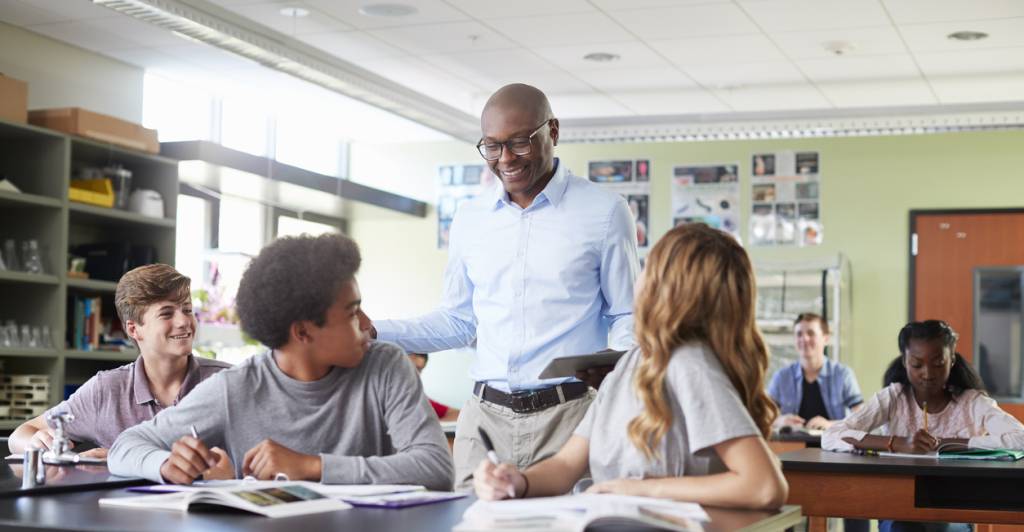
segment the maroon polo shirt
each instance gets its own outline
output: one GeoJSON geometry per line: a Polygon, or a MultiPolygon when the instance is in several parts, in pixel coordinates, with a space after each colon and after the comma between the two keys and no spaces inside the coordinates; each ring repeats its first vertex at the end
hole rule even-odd
{"type": "MultiPolygon", "coordinates": [[[[46,413],[69,412],[76,418],[67,427],[68,436],[75,442],[90,442],[102,447],[109,448],[120,433],[131,427],[154,417],[158,412],[173,405],[163,405],[158,402],[150,390],[145,372],[143,357],[140,355],[134,362],[111,370],[99,372],[80,387],[71,397],[51,409],[46,413]]],[[[175,405],[204,379],[232,365],[219,361],[190,355],[185,379],[174,402],[175,405]]]]}

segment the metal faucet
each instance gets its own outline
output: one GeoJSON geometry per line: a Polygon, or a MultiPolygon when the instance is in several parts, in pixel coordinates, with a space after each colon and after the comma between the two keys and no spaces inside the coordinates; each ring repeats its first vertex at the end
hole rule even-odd
{"type": "Polygon", "coordinates": [[[66,432],[66,424],[74,420],[74,416],[69,412],[61,412],[59,413],[46,413],[46,420],[52,424],[55,428],[53,441],[49,450],[43,454],[43,461],[46,463],[54,464],[79,463],[79,456],[71,450],[72,443],[66,432]]]}

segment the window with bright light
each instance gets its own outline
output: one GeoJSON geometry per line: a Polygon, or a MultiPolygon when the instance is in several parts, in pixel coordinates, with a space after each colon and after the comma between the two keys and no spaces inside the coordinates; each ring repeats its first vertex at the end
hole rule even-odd
{"type": "Polygon", "coordinates": [[[339,233],[339,227],[332,225],[283,215],[278,217],[278,221],[277,236],[298,236],[304,234],[315,236],[327,233],[339,233]]]}
{"type": "Polygon", "coordinates": [[[143,110],[143,123],[145,127],[158,130],[160,142],[191,140],[213,140],[212,119],[214,100],[212,95],[185,83],[178,82],[147,72],[144,77],[143,110]]]}
{"type": "Polygon", "coordinates": [[[175,267],[178,271],[192,279],[195,286],[201,284],[205,279],[204,257],[210,241],[211,215],[211,206],[209,201],[195,196],[178,194],[175,252],[175,267]]]}
{"type": "Polygon", "coordinates": [[[238,98],[224,99],[222,103],[221,132],[221,142],[223,146],[259,156],[269,156],[267,143],[268,135],[268,129],[270,125],[269,115],[260,109],[265,107],[249,100],[238,98]]]}
{"type": "Polygon", "coordinates": [[[334,125],[336,119],[329,114],[318,114],[312,110],[291,109],[278,115],[276,125],[275,159],[283,163],[331,176],[340,176],[341,140],[334,125]]]}
{"type": "Polygon", "coordinates": [[[220,204],[219,228],[218,239],[220,252],[239,253],[251,256],[257,255],[264,244],[265,224],[265,207],[258,202],[229,197],[222,197],[220,204]]]}

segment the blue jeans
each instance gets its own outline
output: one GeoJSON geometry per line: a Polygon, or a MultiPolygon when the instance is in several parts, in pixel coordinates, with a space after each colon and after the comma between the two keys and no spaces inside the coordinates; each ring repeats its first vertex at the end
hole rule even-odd
{"type": "Polygon", "coordinates": [[[937,523],[915,522],[879,520],[879,532],[973,532],[973,525],[964,523],[937,523]]]}

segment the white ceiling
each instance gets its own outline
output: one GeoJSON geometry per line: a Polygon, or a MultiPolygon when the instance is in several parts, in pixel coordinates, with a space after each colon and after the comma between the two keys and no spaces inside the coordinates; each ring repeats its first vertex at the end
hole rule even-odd
{"type": "MultiPolygon", "coordinates": [[[[556,114],[562,118],[592,118],[851,109],[1024,101],[1024,0],[386,0],[416,6],[417,14],[396,18],[366,17],[357,10],[372,0],[206,0],[266,27],[266,34],[283,33],[472,115],[478,114],[489,93],[506,83],[520,81],[536,85],[550,95],[556,114]],[[990,38],[969,43],[947,39],[947,34],[964,30],[988,32],[990,38]],[[598,64],[581,58],[592,51],[619,54],[619,61],[598,64]],[[311,15],[296,20],[279,14],[283,6],[305,7],[311,15]],[[826,43],[846,43],[848,51],[840,56],[828,51],[826,43]]],[[[258,81],[267,69],[212,47],[188,43],[166,31],[81,0],[0,0],[0,20],[142,66],[197,75],[202,72],[258,81]]],[[[204,0],[187,0],[200,7],[204,0]]]]}

